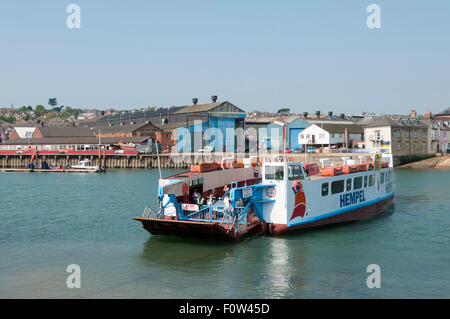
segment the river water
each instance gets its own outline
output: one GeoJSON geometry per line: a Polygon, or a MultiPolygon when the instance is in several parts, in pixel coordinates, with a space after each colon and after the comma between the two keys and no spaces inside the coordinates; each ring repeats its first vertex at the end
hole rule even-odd
{"type": "MultiPolygon", "coordinates": [[[[416,170],[395,170],[395,207],[382,216],[372,220],[305,231],[280,237],[259,237],[242,244],[150,235],[132,218],[140,215],[146,205],[155,203],[156,187],[159,172],[148,170],[117,170],[102,174],[58,174],[0,173],[0,298],[306,298],[450,298],[450,171],[416,170]],[[81,288],[68,289],[66,285],[67,273],[66,268],[71,263],[81,267],[81,288]],[[369,264],[378,264],[381,270],[381,288],[369,289],[365,282],[370,274],[365,271],[369,264]]],[[[163,171],[163,175],[170,175],[175,171],[163,171]]]]}

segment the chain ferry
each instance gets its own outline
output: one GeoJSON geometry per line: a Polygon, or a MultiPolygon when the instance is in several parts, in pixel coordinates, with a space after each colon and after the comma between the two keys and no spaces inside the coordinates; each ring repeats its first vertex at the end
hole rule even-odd
{"type": "Polygon", "coordinates": [[[321,165],[290,161],[282,156],[273,159],[257,157],[229,162],[224,159],[221,163],[203,163],[191,166],[190,171],[178,174],[159,180],[157,203],[158,209],[146,207],[142,216],[133,219],[142,223],[142,227],[154,235],[158,234],[210,238],[217,238],[237,241],[249,234],[281,235],[287,232],[330,224],[363,220],[379,215],[393,205],[393,162],[391,154],[372,154],[361,156],[356,159],[344,158],[341,166],[334,165],[326,159],[321,160],[321,165]]]}

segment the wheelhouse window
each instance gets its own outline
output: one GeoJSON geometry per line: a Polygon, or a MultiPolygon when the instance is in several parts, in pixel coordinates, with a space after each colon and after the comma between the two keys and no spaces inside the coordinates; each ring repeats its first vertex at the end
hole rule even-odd
{"type": "Polygon", "coordinates": [[[380,175],[380,183],[383,184],[384,183],[385,175],[383,171],[380,175]]]}
{"type": "Polygon", "coordinates": [[[368,185],[368,176],[366,176],[368,175],[364,176],[364,187],[365,189],[368,185]]]}
{"type": "Polygon", "coordinates": [[[340,181],[335,181],[331,183],[331,193],[334,194],[340,193],[344,192],[345,187],[344,186],[344,180],[338,180],[340,181]]]}
{"type": "Polygon", "coordinates": [[[358,177],[355,177],[354,180],[354,187],[355,191],[357,189],[361,189],[362,187],[362,176],[358,177]]]}
{"type": "Polygon", "coordinates": [[[374,186],[375,184],[375,175],[373,174],[369,176],[369,186],[374,186]]]}
{"type": "Polygon", "coordinates": [[[352,179],[347,179],[346,182],[346,191],[350,191],[352,188],[352,179]]]}
{"type": "Polygon", "coordinates": [[[283,180],[284,178],[284,167],[282,166],[266,166],[265,169],[265,179],[270,180],[283,180]]]}
{"type": "Polygon", "coordinates": [[[300,165],[289,165],[288,168],[288,176],[289,180],[305,179],[304,178],[303,173],[300,165]]]}
{"type": "Polygon", "coordinates": [[[329,192],[329,184],[327,183],[323,183],[322,186],[322,196],[327,196],[329,192]]]}

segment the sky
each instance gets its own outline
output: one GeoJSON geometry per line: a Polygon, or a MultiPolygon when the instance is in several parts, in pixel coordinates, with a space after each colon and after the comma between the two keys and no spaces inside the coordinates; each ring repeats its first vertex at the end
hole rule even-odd
{"type": "Polygon", "coordinates": [[[217,95],[220,102],[226,100],[247,111],[274,111],[287,107],[296,113],[316,111],[355,114],[365,111],[380,114],[407,114],[413,107],[422,115],[426,109],[436,113],[450,106],[450,0],[397,0],[393,1],[327,0],[290,1],[240,0],[215,1],[198,0],[180,1],[52,0],[5,0],[0,2],[0,107],[47,104],[50,97],[56,97],[59,104],[78,108],[129,109],[151,106],[163,107],[189,105],[193,97],[197,97],[200,104],[210,102],[211,95],[217,95]],[[81,11],[81,29],[69,29],[65,23],[70,14],[65,11],[70,4],[79,4],[81,11]],[[371,3],[380,6],[381,29],[368,29],[366,22],[369,14],[365,11],[371,3]]]}

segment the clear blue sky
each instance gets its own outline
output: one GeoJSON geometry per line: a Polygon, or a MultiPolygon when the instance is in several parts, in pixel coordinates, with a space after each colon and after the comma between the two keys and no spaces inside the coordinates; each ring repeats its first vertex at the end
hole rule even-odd
{"type": "Polygon", "coordinates": [[[247,110],[275,111],[286,106],[296,112],[333,111],[337,113],[359,113],[364,110],[380,113],[407,113],[414,106],[421,115],[427,109],[436,112],[450,106],[450,0],[427,1],[411,0],[382,1],[336,0],[281,1],[247,0],[134,1],[78,0],[30,1],[10,0],[0,2],[0,106],[46,104],[49,97],[57,97],[60,104],[76,107],[119,108],[130,109],[135,107],[181,105],[189,104],[192,97],[199,97],[199,103],[208,102],[211,95],[218,95],[220,100],[227,100],[247,110]],[[381,29],[368,29],[366,25],[366,8],[371,2],[381,6],[381,29]],[[73,2],[81,6],[81,29],[68,29],[66,7],[73,2]]]}

